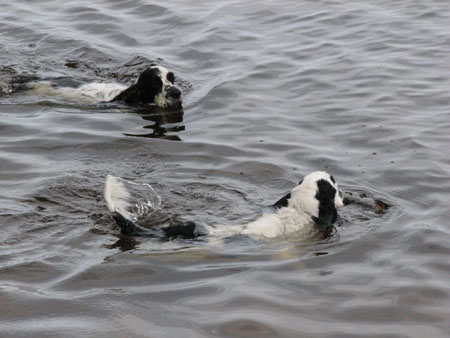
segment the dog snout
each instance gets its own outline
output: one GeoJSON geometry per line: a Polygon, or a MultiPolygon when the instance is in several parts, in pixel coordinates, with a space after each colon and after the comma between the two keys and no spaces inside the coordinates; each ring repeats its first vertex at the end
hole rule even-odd
{"type": "Polygon", "coordinates": [[[175,99],[179,99],[181,96],[181,92],[178,88],[174,87],[171,87],[168,91],[169,98],[170,97],[175,99]]]}

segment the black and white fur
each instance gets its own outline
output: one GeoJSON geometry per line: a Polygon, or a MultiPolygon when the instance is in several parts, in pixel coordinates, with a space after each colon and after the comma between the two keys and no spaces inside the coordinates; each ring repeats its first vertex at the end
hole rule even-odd
{"type": "MultiPolygon", "coordinates": [[[[318,171],[305,176],[302,181],[285,196],[274,204],[275,212],[263,215],[254,221],[242,224],[207,226],[200,231],[193,222],[172,225],[161,229],[164,233],[166,238],[194,238],[200,235],[206,235],[218,238],[227,237],[233,235],[245,235],[254,237],[273,238],[292,234],[301,235],[306,237],[318,232],[325,236],[330,233],[337,218],[337,209],[343,206],[342,194],[339,190],[336,181],[329,173],[318,171]]],[[[118,178],[107,176],[105,190],[105,197],[106,205],[124,234],[133,235],[151,235],[149,230],[135,224],[129,212],[128,202],[130,195],[118,178]]]]}
{"type": "Polygon", "coordinates": [[[97,82],[88,83],[80,85],[74,81],[78,86],[55,86],[55,81],[39,81],[28,84],[33,94],[43,95],[60,96],[68,99],[74,101],[86,103],[111,102],[119,102],[131,106],[140,106],[152,104],[165,109],[173,108],[178,109],[182,107],[181,92],[174,84],[175,78],[174,73],[161,66],[156,65],[152,65],[140,74],[135,84],[128,86],[119,83],[97,82]]]}

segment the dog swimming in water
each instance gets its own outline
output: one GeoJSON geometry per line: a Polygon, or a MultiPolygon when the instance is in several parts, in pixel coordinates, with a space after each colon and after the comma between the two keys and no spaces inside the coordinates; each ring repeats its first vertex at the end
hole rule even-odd
{"type": "Polygon", "coordinates": [[[73,101],[90,103],[109,102],[116,102],[135,107],[149,105],[155,105],[164,109],[181,109],[182,105],[181,92],[175,85],[175,77],[174,73],[161,66],[154,64],[142,71],[137,80],[133,85],[127,86],[123,84],[108,82],[101,82],[81,83],[75,80],[64,78],[35,81],[28,83],[27,87],[32,93],[43,96],[59,96],[73,101]]]}
{"type": "Polygon", "coordinates": [[[121,230],[123,234],[134,236],[148,236],[168,240],[176,238],[191,239],[203,236],[209,236],[217,238],[223,238],[235,235],[242,235],[263,238],[272,238],[294,234],[300,234],[306,237],[318,232],[325,237],[329,235],[337,218],[337,210],[344,205],[341,193],[333,176],[323,171],[315,171],[304,177],[297,186],[273,205],[275,212],[262,215],[254,221],[243,224],[219,225],[212,226],[208,225],[199,226],[193,222],[178,223],[156,229],[148,229],[136,224],[130,211],[132,206],[130,204],[131,196],[120,179],[109,175],[106,179],[104,195],[107,207],[121,230]]]}

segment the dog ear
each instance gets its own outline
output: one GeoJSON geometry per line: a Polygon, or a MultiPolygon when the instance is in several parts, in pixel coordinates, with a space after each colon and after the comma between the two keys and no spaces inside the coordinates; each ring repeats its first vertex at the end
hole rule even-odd
{"type": "MultiPolygon", "coordinates": [[[[287,207],[288,206],[288,202],[291,197],[291,193],[290,192],[287,194],[271,206],[278,209],[279,208],[283,207],[287,207]]],[[[303,179],[297,184],[300,185],[303,183],[303,179]]]]}
{"type": "Polygon", "coordinates": [[[278,208],[287,207],[288,205],[288,201],[291,197],[291,193],[289,193],[287,194],[271,206],[275,207],[273,208],[278,208]]]}
{"type": "Polygon", "coordinates": [[[316,224],[319,231],[324,234],[329,234],[333,227],[333,225],[337,218],[337,212],[336,207],[334,201],[336,193],[336,189],[333,187],[329,181],[323,179],[317,180],[317,191],[315,197],[319,203],[318,217],[312,217],[312,219],[316,224]]]}

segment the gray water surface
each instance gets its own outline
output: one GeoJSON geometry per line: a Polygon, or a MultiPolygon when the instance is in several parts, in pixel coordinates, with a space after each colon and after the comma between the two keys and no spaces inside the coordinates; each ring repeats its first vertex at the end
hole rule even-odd
{"type": "Polygon", "coordinates": [[[450,4],[445,1],[154,1],[136,0],[72,1],[16,1],[1,2],[0,6],[0,337],[448,337],[450,333],[450,211],[450,150],[450,4]],[[240,222],[255,218],[292,188],[306,174],[315,170],[326,170],[333,174],[344,191],[369,200],[380,199],[392,206],[384,215],[364,203],[347,205],[340,212],[341,222],[334,235],[325,240],[292,238],[264,241],[236,238],[214,248],[204,241],[159,242],[121,237],[103,202],[103,187],[106,174],[152,185],[162,198],[162,208],[155,216],[155,224],[180,218],[209,224],[240,222]],[[42,97],[23,92],[12,93],[11,81],[18,76],[66,77],[82,81],[115,81],[129,84],[153,60],[174,71],[184,98],[184,114],[157,115],[120,107],[75,105],[57,97],[42,97]]]}

